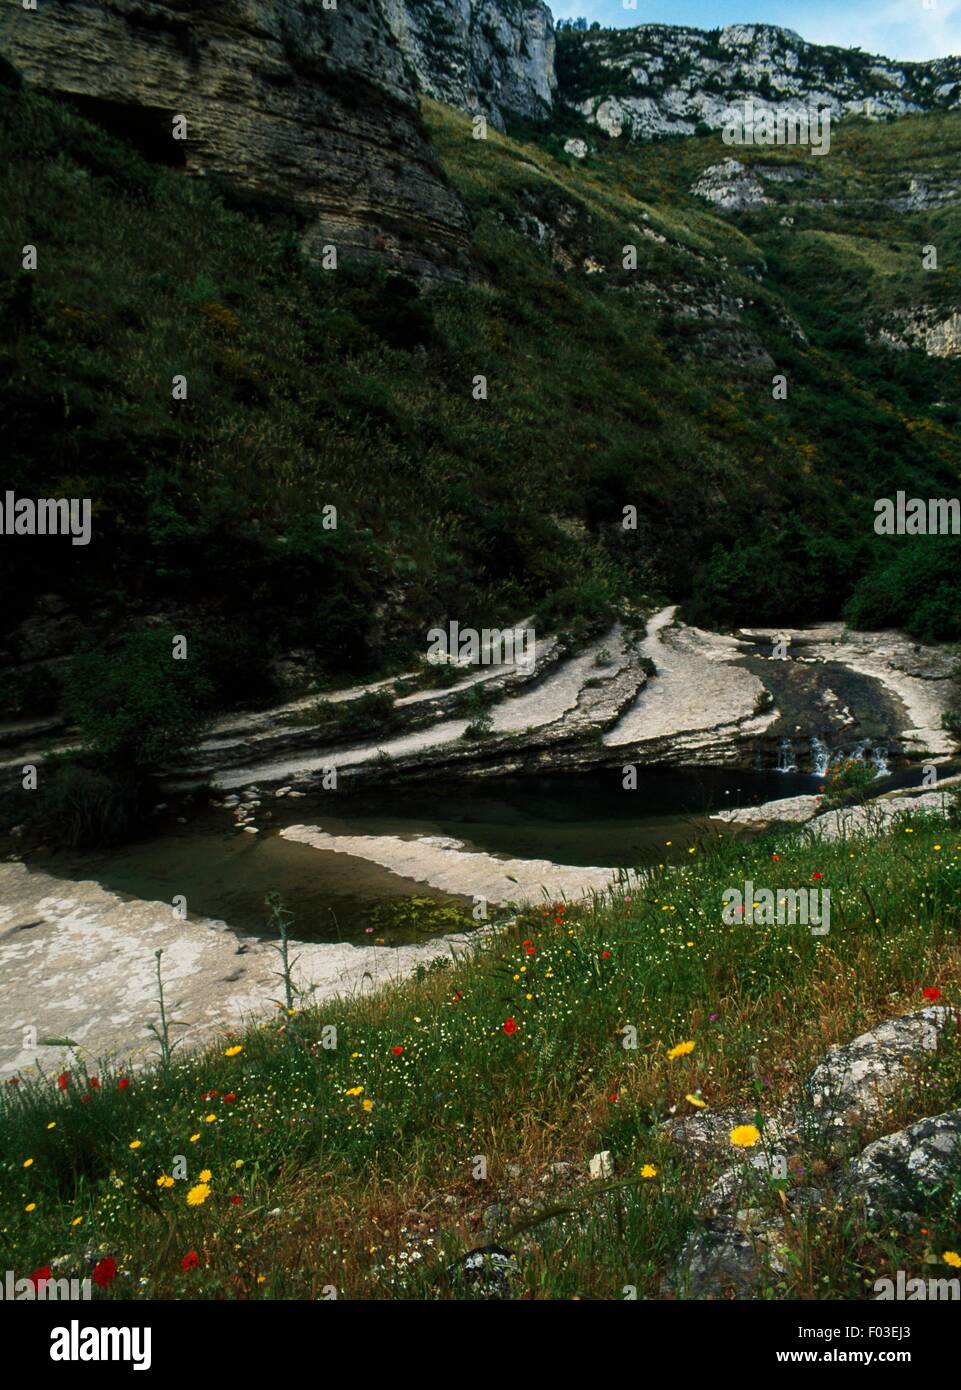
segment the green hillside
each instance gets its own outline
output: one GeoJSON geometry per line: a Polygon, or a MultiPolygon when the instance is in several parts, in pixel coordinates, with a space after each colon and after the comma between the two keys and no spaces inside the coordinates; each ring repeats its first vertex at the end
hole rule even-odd
{"type": "Polygon", "coordinates": [[[424,111],[443,164],[474,218],[473,282],[419,297],[410,282],[373,267],[311,268],[296,251],[297,227],[264,209],[233,205],[226,191],[150,163],[67,108],[39,96],[3,91],[0,214],[7,267],[0,285],[6,486],[18,494],[92,497],[95,541],[88,547],[41,541],[2,549],[8,713],[62,669],[29,666],[16,633],[39,595],[70,592],[75,640],[112,640],[150,617],[201,637],[216,657],[215,703],[269,694],[272,659],[294,648],[310,651],[319,678],[396,668],[424,645],[426,628],[448,617],[480,625],[536,609],[540,622],[585,628],[622,605],[667,595],[699,622],[760,623],[852,616],[864,624],[903,623],[925,638],[960,636],[958,540],[915,540],[903,565],[904,542],[872,535],[875,497],[956,494],[961,426],[960,363],[865,344],[865,320],[887,309],[961,303],[961,215],[955,202],[911,213],[890,206],[914,176],[943,181],[957,164],[961,113],[836,128],[830,157],[816,160],[792,150],[747,150],[743,162],[804,164],[800,182],[764,184],[774,202],[743,214],[720,212],[688,191],[700,172],[732,155],[717,137],[640,146],[604,142],[581,164],[565,155],[556,134],[472,139],[469,118],[428,101],[424,111]],[[20,247],[39,247],[38,271],[20,270],[20,247]],[[922,270],[922,247],[937,245],[939,270],[922,270]],[[788,377],[787,400],[772,399],[774,372],[788,377]],[[171,399],[176,374],[188,378],[188,400],[171,399]],[[636,532],[620,525],[626,505],[639,508],[636,532]],[[623,269],[623,247],[637,246],[637,269],[623,269]],[[325,529],[322,508],[337,507],[338,528],[325,529]],[[488,400],[473,399],[476,377],[487,377],[488,400]]]}

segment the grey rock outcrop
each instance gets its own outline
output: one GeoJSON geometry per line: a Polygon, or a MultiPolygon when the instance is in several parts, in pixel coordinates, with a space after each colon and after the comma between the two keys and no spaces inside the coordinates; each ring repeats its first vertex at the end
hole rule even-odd
{"type": "Polygon", "coordinates": [[[468,239],[467,213],[441,171],[422,124],[413,78],[389,27],[380,0],[357,0],[349,6],[329,10],[316,0],[228,0],[216,5],[203,0],[70,0],[47,0],[36,12],[6,5],[0,23],[0,51],[30,87],[70,99],[121,135],[148,143],[151,156],[182,166],[194,176],[217,176],[250,200],[296,209],[304,221],[303,242],[307,254],[318,257],[325,245],[337,246],[338,258],[381,257],[396,268],[431,279],[459,278],[464,274],[468,239]],[[185,139],[174,139],[174,117],[186,118],[185,139]]]}
{"type": "Polygon", "coordinates": [[[424,93],[462,110],[483,114],[497,129],[504,129],[506,113],[539,120],[550,113],[557,84],[554,68],[555,41],[551,12],[541,0],[382,0],[390,26],[424,93]]]}
{"type": "Polygon", "coordinates": [[[906,1078],[906,1061],[920,1058],[937,1050],[940,1034],[954,1017],[951,1010],[940,1006],[932,1006],[916,1013],[888,1020],[845,1045],[832,1047],[808,1078],[806,1101],[819,1129],[837,1129],[876,1117],[897,1093],[906,1078]]]}
{"type": "Polygon", "coordinates": [[[919,306],[912,308],[892,311],[876,324],[869,326],[868,338],[879,345],[893,350],[920,349],[930,357],[951,358],[961,357],[961,307],[946,308],[931,306],[919,306]]]}
{"type": "Polygon", "coordinates": [[[687,27],[650,24],[629,29],[605,30],[564,36],[564,43],[578,46],[577,61],[561,64],[561,74],[571,73],[562,85],[562,97],[611,136],[641,139],[678,134],[694,134],[699,125],[719,130],[741,111],[746,100],[783,115],[827,108],[833,120],[852,113],[878,119],[920,111],[957,107],[961,101],[961,58],[951,57],[930,62],[897,62],[853,50],[809,44],[793,31],[768,25],[736,23],[713,33],[687,27]]]}
{"type": "Polygon", "coordinates": [[[953,1111],[920,1120],[905,1129],[884,1137],[869,1145],[852,1164],[849,1173],[850,1188],[862,1199],[867,1215],[872,1218],[911,1213],[924,1189],[930,1191],[950,1182],[957,1183],[961,1174],[961,1111],[953,1111]]]}

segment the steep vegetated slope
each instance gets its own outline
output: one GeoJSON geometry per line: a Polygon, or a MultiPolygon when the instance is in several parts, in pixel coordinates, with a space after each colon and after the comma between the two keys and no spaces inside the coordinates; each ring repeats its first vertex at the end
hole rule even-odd
{"type": "Polygon", "coordinates": [[[861,623],[903,623],[927,638],[959,636],[957,539],[874,537],[874,499],[895,494],[938,496],[956,493],[961,377],[957,355],[960,113],[910,114],[891,124],[848,119],[834,130],[830,156],[817,159],[800,149],[729,149],[717,135],[645,144],[590,135],[584,160],[566,155],[556,122],[476,139],[470,117],[427,99],[421,103],[442,185],[472,225],[464,279],[419,295],[386,241],[328,271],[303,255],[301,217],[153,160],[71,107],[13,84],[4,94],[2,241],[11,251],[2,287],[7,485],[18,493],[92,497],[96,540],[91,546],[4,547],[6,711],[35,712],[54,702],[64,662],[84,635],[110,641],[149,618],[207,642],[216,703],[269,693],[279,659],[294,650],[317,675],[395,668],[423,647],[426,628],[449,617],[481,626],[536,608],[539,622],[587,626],[622,604],[667,594],[699,621],[772,623],[849,615],[861,623]],[[38,271],[19,270],[20,247],[38,246],[38,271]],[[189,379],[188,400],[170,398],[175,373],[189,379]],[[338,507],[337,529],[324,529],[323,507],[338,507]],[[787,399],[773,399],[774,376],[787,377],[787,399]],[[637,507],[637,530],[623,528],[624,507],[637,507]],[[937,269],[923,268],[928,246],[937,248],[937,269]]]}

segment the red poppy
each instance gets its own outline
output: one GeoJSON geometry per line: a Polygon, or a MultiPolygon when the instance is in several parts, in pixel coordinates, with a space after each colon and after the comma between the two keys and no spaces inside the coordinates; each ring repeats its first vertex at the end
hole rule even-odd
{"type": "Polygon", "coordinates": [[[610,951],[604,950],[601,954],[602,959],[606,959],[610,958],[610,951]]]}
{"type": "Polygon", "coordinates": [[[40,1268],[27,1277],[33,1285],[36,1292],[39,1282],[49,1280],[51,1275],[51,1268],[49,1264],[40,1268]]]}
{"type": "Polygon", "coordinates": [[[526,947],[526,955],[530,956],[536,953],[536,949],[533,945],[526,947]]]}
{"type": "Polygon", "coordinates": [[[522,944],[525,948],[531,946],[533,942],[529,939],[525,939],[522,944]]]}
{"type": "Polygon", "coordinates": [[[93,1280],[102,1288],[107,1288],[117,1274],[117,1267],[114,1258],[108,1256],[98,1262],[94,1267],[92,1274],[93,1280]]]}
{"type": "Polygon", "coordinates": [[[461,1000],[463,996],[461,991],[457,990],[453,996],[452,1002],[457,1002],[461,1000]]]}
{"type": "Polygon", "coordinates": [[[779,861],[781,857],[780,855],[775,853],[771,857],[773,861],[779,861]]]}
{"type": "Polygon", "coordinates": [[[230,1198],[230,1202],[232,1205],[239,1206],[242,1204],[242,1198],[238,1195],[232,1195],[230,1198]]]}
{"type": "Polygon", "coordinates": [[[90,1094],[83,1094],[80,1098],[82,1104],[86,1104],[90,1103],[92,1098],[90,1094]]]}
{"type": "Polygon", "coordinates": [[[391,1049],[392,1055],[397,1056],[401,1056],[405,1050],[402,1045],[394,1045],[391,1049]]]}
{"type": "Polygon", "coordinates": [[[229,1103],[233,1102],[236,1098],[236,1094],[233,1092],[229,1092],[224,1095],[223,1099],[225,1103],[229,1103]]]}
{"type": "Polygon", "coordinates": [[[100,1089],[101,1084],[97,1076],[92,1076],[88,1078],[89,1087],[92,1089],[100,1089]]]}
{"type": "Polygon", "coordinates": [[[503,1031],[509,1036],[514,1034],[518,1029],[518,1025],[513,1017],[509,1017],[503,1025],[503,1031]]]}
{"type": "Polygon", "coordinates": [[[941,998],[941,991],[935,987],[925,987],[922,992],[924,998],[932,1002],[936,1001],[941,998]]]}
{"type": "Polygon", "coordinates": [[[196,1251],[192,1249],[182,1258],[181,1263],[183,1269],[187,1270],[197,1267],[199,1261],[199,1257],[196,1251]]]}
{"type": "Polygon", "coordinates": [[[819,880],[823,878],[823,873],[816,871],[812,873],[812,879],[819,880]]]}
{"type": "Polygon", "coordinates": [[[71,1073],[69,1072],[62,1072],[58,1078],[58,1088],[61,1090],[66,1090],[69,1084],[71,1073]]]}
{"type": "Polygon", "coordinates": [[[124,1090],[128,1088],[130,1083],[128,1078],[125,1076],[121,1076],[118,1081],[118,1090],[124,1090]]]}
{"type": "Polygon", "coordinates": [[[617,1093],[611,1093],[608,1098],[610,1103],[616,1103],[618,1099],[617,1093]]]}

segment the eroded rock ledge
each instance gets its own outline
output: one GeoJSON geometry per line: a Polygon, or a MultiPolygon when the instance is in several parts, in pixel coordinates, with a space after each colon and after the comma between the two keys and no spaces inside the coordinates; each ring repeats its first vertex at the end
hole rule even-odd
{"type": "Polygon", "coordinates": [[[141,0],[45,0],[34,12],[10,3],[0,16],[0,51],[31,87],[75,101],[83,110],[125,138],[138,140],[155,160],[179,165],[198,177],[216,176],[255,201],[295,209],[304,218],[303,243],[306,254],[319,258],[324,244],[336,245],[339,257],[383,257],[399,269],[435,280],[462,278],[466,265],[469,218],[441,170],[421,122],[415,84],[378,0],[358,0],[331,10],[309,0],[226,0],[215,5],[196,0],[163,3],[141,0]],[[178,114],[186,117],[186,140],[174,140],[172,121],[178,114]]]}

